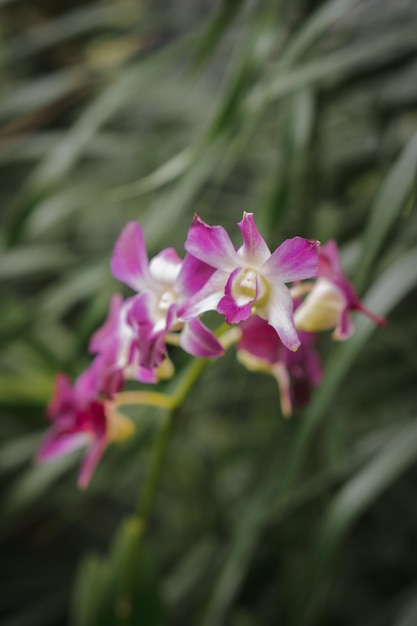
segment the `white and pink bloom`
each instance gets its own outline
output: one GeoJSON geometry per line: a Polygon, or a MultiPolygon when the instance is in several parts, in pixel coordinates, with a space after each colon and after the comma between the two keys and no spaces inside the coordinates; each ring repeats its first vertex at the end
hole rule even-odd
{"type": "Polygon", "coordinates": [[[255,313],[271,325],[287,348],[294,351],[299,347],[300,343],[293,319],[293,300],[286,284],[315,276],[318,268],[317,249],[319,242],[297,237],[286,240],[272,253],[254,223],[253,214],[244,212],[242,221],[238,223],[243,239],[243,245],[236,251],[225,229],[220,226],[209,226],[196,215],[190,228],[185,246],[187,252],[201,262],[213,268],[212,274],[206,271],[204,277],[195,272],[191,273],[183,272],[182,285],[189,298],[178,312],[180,319],[187,321],[209,310],[215,310],[224,315],[228,324],[238,324],[255,313]]]}
{"type": "Polygon", "coordinates": [[[64,455],[83,447],[87,448],[79,473],[78,483],[79,487],[86,487],[108,443],[129,436],[133,429],[133,424],[116,410],[113,400],[114,395],[122,388],[123,380],[120,375],[108,375],[106,366],[99,356],[94,360],[89,368],[80,375],[73,385],[65,374],[58,374],[55,383],[55,391],[47,412],[51,425],[44,437],[38,451],[37,460],[43,462],[64,455]]]}
{"type": "Polygon", "coordinates": [[[145,383],[154,383],[158,380],[155,369],[141,365],[137,338],[137,334],[128,322],[129,313],[134,303],[135,298],[128,298],[125,302],[120,294],[115,294],[111,301],[107,318],[104,323],[92,336],[89,347],[91,353],[99,354],[109,374],[119,373],[126,379],[132,378],[145,383]]]}
{"type": "Polygon", "coordinates": [[[319,358],[315,349],[316,336],[312,333],[300,332],[299,336],[301,344],[296,352],[289,351],[284,345],[272,327],[264,320],[257,316],[253,316],[239,325],[242,335],[239,341],[237,354],[239,361],[250,370],[268,373],[276,379],[280,390],[281,406],[282,414],[288,418],[292,413],[293,404],[303,406],[308,402],[311,389],[319,385],[322,378],[322,370],[319,358]]]}
{"type": "MultiPolygon", "coordinates": [[[[182,276],[185,271],[188,275],[196,266],[196,260],[187,257],[183,262],[173,248],[167,248],[149,261],[146,250],[142,229],[139,223],[129,222],[117,240],[111,262],[113,275],[139,293],[136,297],[131,298],[126,317],[126,322],[134,334],[138,351],[139,366],[147,370],[154,371],[166,358],[166,347],[165,340],[168,332],[179,331],[179,343],[183,349],[193,355],[206,358],[222,356],[224,350],[216,337],[195,317],[188,320],[186,324],[179,320],[177,314],[178,308],[185,296],[182,289],[183,280],[182,276]]],[[[198,263],[199,270],[203,275],[212,274],[211,268],[202,269],[202,264],[198,263]]]]}
{"type": "Polygon", "coordinates": [[[337,242],[331,240],[319,249],[319,259],[318,278],[302,304],[298,307],[294,317],[297,329],[313,332],[334,329],[333,338],[340,340],[346,339],[353,333],[352,312],[358,311],[365,315],[380,326],[385,326],[387,321],[369,311],[361,302],[353,285],[344,274],[341,266],[337,242]]]}

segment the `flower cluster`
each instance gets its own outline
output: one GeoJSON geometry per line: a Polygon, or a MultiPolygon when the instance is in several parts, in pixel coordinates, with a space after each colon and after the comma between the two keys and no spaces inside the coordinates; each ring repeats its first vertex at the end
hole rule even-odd
{"type": "Polygon", "coordinates": [[[315,349],[316,332],[334,328],[333,338],[345,339],[353,332],[351,311],[360,311],[382,326],[385,322],[371,313],[362,305],[353,286],[342,272],[336,243],[331,241],[321,247],[318,241],[297,237],[286,240],[272,253],[257,229],[252,214],[244,213],[239,225],[243,244],[236,250],[224,227],[208,225],[196,215],[189,230],[185,244],[186,255],[182,260],[173,248],[167,248],[149,261],[141,225],[135,222],[128,223],[117,240],[111,260],[112,274],[136,293],[124,300],[120,294],[113,295],[107,319],[91,338],[90,352],[95,355],[91,365],[72,385],[65,375],[58,374],[54,396],[49,406],[48,415],[52,423],[41,444],[38,459],[45,460],[82,446],[88,446],[79,477],[79,485],[86,486],[107,443],[131,434],[131,423],[117,410],[119,393],[129,378],[145,383],[154,383],[173,374],[174,369],[166,345],[175,344],[195,357],[215,359],[223,355],[226,343],[225,334],[216,336],[200,319],[208,311],[217,311],[229,326],[237,327],[237,358],[251,370],[266,371],[277,380],[280,389],[282,414],[291,415],[293,402],[303,404],[307,402],[311,388],[319,384],[322,376],[321,365],[315,349]]]}

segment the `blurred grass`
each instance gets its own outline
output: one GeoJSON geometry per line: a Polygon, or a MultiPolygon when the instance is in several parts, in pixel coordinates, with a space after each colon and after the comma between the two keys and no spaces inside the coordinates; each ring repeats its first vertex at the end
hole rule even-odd
{"type": "Polygon", "coordinates": [[[144,224],[150,254],[173,244],[180,253],[194,210],[210,223],[221,223],[234,234],[243,210],[251,211],[271,247],[294,234],[340,242],[346,266],[370,306],[390,320],[384,332],[358,319],[356,336],[347,344],[335,346],[324,336],[320,346],[328,375],[309,406],[290,421],[281,420],[275,382],[243,370],[232,353],[208,369],[178,415],[146,543],[146,554],[134,598],[141,624],[257,625],[412,626],[416,615],[417,571],[413,556],[417,547],[416,460],[416,255],[417,9],[414,1],[354,0],[259,0],[255,2],[162,2],[154,5],[132,0],[51,3],[47,0],[0,2],[0,258],[0,409],[1,547],[2,551],[0,617],[5,626],[113,623],[112,590],[131,529],[128,522],[116,532],[122,519],[131,514],[146,468],[159,414],[153,410],[131,409],[138,429],[132,440],[108,450],[87,494],[76,491],[77,454],[51,465],[35,467],[32,460],[45,425],[44,411],[57,370],[76,376],[86,364],[88,337],[103,320],[111,294],[119,289],[107,266],[116,235],[130,218],[144,224]]]}

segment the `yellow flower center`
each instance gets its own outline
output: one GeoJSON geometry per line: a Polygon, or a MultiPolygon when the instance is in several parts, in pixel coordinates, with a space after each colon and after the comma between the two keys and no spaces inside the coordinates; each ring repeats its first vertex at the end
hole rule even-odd
{"type": "Polygon", "coordinates": [[[169,290],[163,292],[159,299],[158,306],[158,310],[163,313],[165,313],[169,308],[176,300],[176,296],[173,291],[169,290]]]}
{"type": "Polygon", "coordinates": [[[244,270],[240,276],[236,286],[235,285],[236,296],[242,296],[247,298],[252,301],[256,295],[256,282],[257,272],[250,268],[244,270]]]}

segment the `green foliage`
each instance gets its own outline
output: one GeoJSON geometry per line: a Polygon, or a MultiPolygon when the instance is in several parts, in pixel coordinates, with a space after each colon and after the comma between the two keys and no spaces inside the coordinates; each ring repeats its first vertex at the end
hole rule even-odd
{"type": "MultiPolygon", "coordinates": [[[[124,624],[160,624],[332,626],[410,626],[416,622],[417,574],[414,555],[417,548],[416,469],[416,351],[417,224],[415,219],[417,166],[417,15],[414,1],[280,0],[147,4],[132,0],[73,2],[4,0],[0,2],[0,202],[0,374],[1,584],[0,617],[5,626],[124,624]],[[252,212],[271,246],[294,234],[341,242],[344,264],[371,310],[388,317],[388,328],[377,329],[367,320],[355,318],[356,334],[349,342],[337,346],[324,336],[320,347],[327,374],[310,403],[287,422],[281,418],[274,380],[242,369],[232,352],[207,368],[175,418],[157,494],[146,528],[132,514],[149,468],[161,418],[155,409],[128,409],[137,429],[133,439],[109,448],[87,492],[79,492],[75,485],[78,453],[41,467],[34,464],[37,445],[46,426],[44,413],[57,370],[75,376],[86,366],[88,338],[104,318],[111,294],[121,287],[111,278],[108,263],[115,238],[128,219],[141,220],[151,254],[172,245],[180,252],[194,211],[210,222],[234,228],[244,209],[252,212]],[[126,577],[141,535],[138,568],[126,577]]],[[[179,369],[184,363],[174,350],[173,358],[179,369]]]]}

